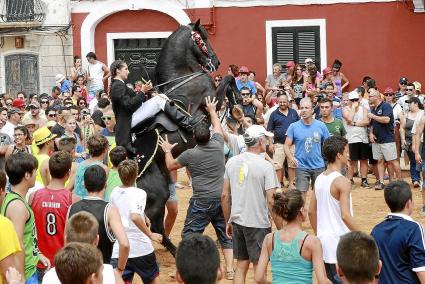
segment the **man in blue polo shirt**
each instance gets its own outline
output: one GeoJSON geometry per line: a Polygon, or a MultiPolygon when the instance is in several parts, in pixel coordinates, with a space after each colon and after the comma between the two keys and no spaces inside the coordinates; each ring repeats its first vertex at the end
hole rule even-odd
{"type": "Polygon", "coordinates": [[[421,224],[414,221],[411,217],[413,210],[413,206],[412,193],[409,184],[404,181],[393,181],[385,187],[384,194],[385,200],[391,212],[384,221],[374,227],[371,234],[374,237],[379,249],[379,253],[383,264],[379,279],[379,283],[425,283],[425,261],[424,230],[421,224]]]}
{"type": "Polygon", "coordinates": [[[324,171],[325,165],[321,150],[324,140],[330,136],[329,132],[325,124],[322,122],[313,118],[313,107],[310,98],[305,98],[300,101],[300,110],[301,120],[291,124],[288,129],[286,135],[287,135],[284,146],[285,155],[288,159],[288,163],[291,163],[296,166],[296,189],[302,192],[305,200],[310,182],[311,180],[312,188],[317,177],[324,171]],[[295,157],[290,149],[292,144],[295,144],[295,157]]]}
{"type": "MultiPolygon", "coordinates": [[[[278,102],[279,108],[272,112],[268,121],[267,130],[274,133],[274,144],[270,145],[269,148],[270,151],[274,152],[273,157],[274,162],[278,163],[278,168],[276,168],[276,171],[279,182],[283,182],[283,172],[282,168],[286,157],[283,149],[283,145],[286,139],[286,133],[289,126],[300,119],[297,113],[294,109],[288,107],[288,96],[284,93],[278,92],[278,102]]],[[[288,164],[289,187],[292,187],[295,180],[295,168],[291,165],[288,164]]]]}
{"type": "Polygon", "coordinates": [[[369,91],[369,103],[371,107],[371,111],[368,115],[368,117],[371,121],[371,125],[369,137],[372,147],[373,159],[378,161],[377,165],[379,178],[375,186],[375,190],[380,190],[384,189],[384,182],[385,162],[391,164],[396,174],[397,179],[402,179],[401,171],[397,155],[397,151],[394,136],[394,119],[392,106],[388,103],[382,101],[380,93],[375,89],[370,88],[369,91]]]}

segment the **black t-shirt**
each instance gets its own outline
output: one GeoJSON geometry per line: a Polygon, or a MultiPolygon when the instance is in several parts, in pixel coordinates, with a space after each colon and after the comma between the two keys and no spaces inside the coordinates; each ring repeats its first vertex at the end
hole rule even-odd
{"type": "MultiPolygon", "coordinates": [[[[63,135],[65,134],[65,128],[59,124],[57,122],[52,128],[51,130],[52,134],[56,134],[57,136],[57,138],[59,138],[63,135]]],[[[78,124],[77,124],[75,132],[80,136],[78,137],[82,137],[81,134],[81,129],[78,124]]]]}
{"type": "Polygon", "coordinates": [[[91,116],[95,124],[101,126],[103,128],[107,127],[106,126],[103,120],[102,121],[103,112],[99,110],[95,110],[92,115],[93,116],[91,116]]]}

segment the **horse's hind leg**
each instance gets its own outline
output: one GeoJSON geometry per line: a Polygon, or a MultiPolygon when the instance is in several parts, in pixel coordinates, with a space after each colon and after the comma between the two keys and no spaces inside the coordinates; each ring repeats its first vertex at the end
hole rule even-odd
{"type": "Polygon", "coordinates": [[[176,247],[174,246],[169,238],[165,236],[164,224],[165,206],[167,201],[169,197],[168,180],[161,172],[154,161],[144,174],[142,178],[138,180],[137,185],[141,188],[146,191],[147,195],[147,200],[145,212],[151,222],[151,231],[163,235],[163,244],[170,252],[174,257],[175,255],[176,247]]]}

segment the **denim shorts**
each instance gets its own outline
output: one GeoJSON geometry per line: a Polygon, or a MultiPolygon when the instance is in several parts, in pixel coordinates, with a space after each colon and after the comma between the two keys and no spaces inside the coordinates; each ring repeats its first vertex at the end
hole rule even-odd
{"type": "Polygon", "coordinates": [[[318,169],[296,169],[296,189],[301,192],[307,192],[309,187],[310,181],[312,189],[314,189],[314,185],[316,178],[326,169],[324,168],[320,168],[318,169]]]}
{"type": "Polygon", "coordinates": [[[167,201],[177,202],[178,201],[177,196],[175,183],[172,183],[168,184],[168,190],[169,188],[170,195],[167,201]]]}
{"type": "Polygon", "coordinates": [[[218,239],[223,249],[232,249],[233,247],[232,239],[228,238],[226,234],[226,226],[224,216],[222,210],[221,203],[220,199],[214,199],[208,200],[191,198],[189,204],[182,234],[182,239],[192,234],[197,233],[202,234],[207,226],[211,223],[216,233],[218,239]]]}

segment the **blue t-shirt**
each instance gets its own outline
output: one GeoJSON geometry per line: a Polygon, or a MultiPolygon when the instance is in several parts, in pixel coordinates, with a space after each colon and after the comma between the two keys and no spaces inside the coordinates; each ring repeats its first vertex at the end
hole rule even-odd
{"type": "Polygon", "coordinates": [[[386,124],[380,123],[372,119],[373,133],[376,138],[376,142],[380,144],[394,142],[394,121],[393,110],[390,104],[385,102],[381,102],[376,108],[371,109],[372,114],[380,117],[385,116],[390,117],[390,121],[386,124]]]}
{"type": "Polygon", "coordinates": [[[284,144],[286,139],[286,133],[289,126],[293,123],[299,120],[299,117],[297,113],[294,109],[288,108],[288,114],[286,115],[281,112],[278,107],[270,116],[269,121],[267,126],[267,130],[274,133],[274,143],[279,143],[284,144]]]}
{"type": "Polygon", "coordinates": [[[389,214],[384,221],[374,227],[371,233],[378,245],[380,258],[383,264],[379,279],[379,283],[420,283],[415,271],[424,271],[425,267],[425,261],[424,230],[421,224],[414,221],[409,216],[401,214],[389,214]]]}
{"type": "Polygon", "coordinates": [[[255,83],[248,79],[246,83],[242,83],[240,79],[236,79],[236,85],[239,91],[243,88],[241,87],[246,87],[250,89],[251,93],[252,94],[256,94],[257,90],[256,91],[255,83]]]}
{"type": "Polygon", "coordinates": [[[295,146],[295,157],[298,162],[297,168],[304,169],[317,169],[325,167],[325,164],[321,152],[322,145],[325,139],[330,136],[329,132],[326,126],[323,122],[314,119],[310,125],[307,125],[301,120],[291,124],[286,132],[287,138],[290,138],[295,146]]]}
{"type": "Polygon", "coordinates": [[[70,81],[68,80],[64,80],[61,85],[61,91],[62,93],[67,92],[71,92],[71,90],[72,86],[70,81]]]}

